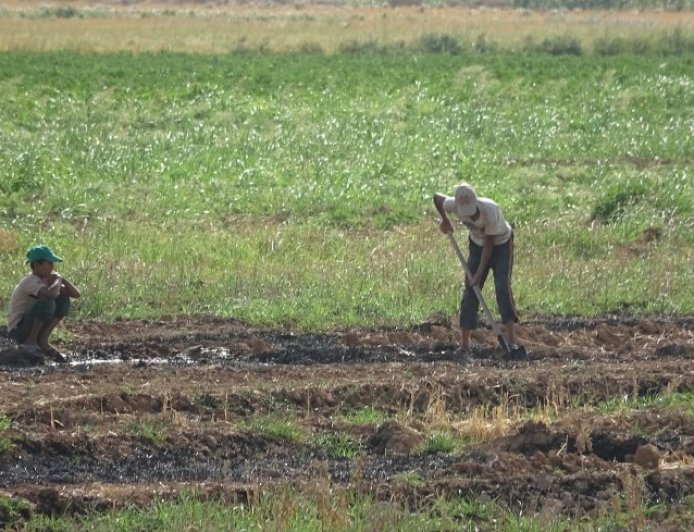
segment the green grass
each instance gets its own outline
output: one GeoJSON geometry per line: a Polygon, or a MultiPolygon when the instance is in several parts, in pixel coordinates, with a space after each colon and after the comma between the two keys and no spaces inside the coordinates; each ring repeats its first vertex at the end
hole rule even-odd
{"type": "Polygon", "coordinates": [[[371,406],[367,406],[365,407],[347,412],[339,418],[341,421],[358,425],[364,425],[368,424],[377,425],[382,423],[389,417],[387,413],[375,408],[371,406]]]}
{"type": "Polygon", "coordinates": [[[421,453],[434,454],[438,453],[447,454],[453,452],[456,448],[460,446],[462,442],[446,432],[437,432],[430,434],[421,447],[421,453]]]}
{"type": "Polygon", "coordinates": [[[416,472],[409,471],[407,472],[399,473],[393,476],[392,479],[393,481],[406,484],[415,487],[420,487],[424,485],[425,481],[420,474],[416,472]]]}
{"type": "Polygon", "coordinates": [[[602,414],[627,413],[633,411],[638,411],[652,409],[656,409],[660,412],[665,413],[680,413],[690,417],[694,417],[694,392],[690,391],[686,392],[674,392],[634,397],[625,396],[621,397],[616,396],[595,406],[595,410],[602,414]]]}
{"type": "Polygon", "coordinates": [[[289,442],[304,442],[307,438],[306,431],[298,424],[297,420],[290,416],[276,413],[254,417],[249,420],[238,424],[241,430],[247,429],[255,433],[259,433],[270,437],[288,441],[289,442]]]}
{"type": "Polygon", "coordinates": [[[153,445],[161,445],[166,439],[169,427],[163,420],[153,417],[149,418],[139,419],[128,424],[125,431],[131,434],[140,436],[153,445]]]}
{"type": "Polygon", "coordinates": [[[30,517],[31,511],[29,504],[25,500],[3,495],[0,495],[0,523],[4,525],[7,524],[12,524],[23,521],[30,517]]]}
{"type": "MultiPolygon", "coordinates": [[[[81,530],[102,531],[129,530],[135,531],[182,530],[212,531],[217,530],[259,530],[318,531],[327,529],[338,531],[395,530],[407,532],[487,530],[510,531],[575,531],[612,530],[649,525],[649,517],[655,511],[650,507],[639,508],[613,512],[610,516],[591,522],[566,519],[548,512],[541,512],[519,516],[503,508],[494,502],[453,497],[449,499],[439,497],[412,507],[404,501],[392,500],[385,502],[340,488],[321,490],[317,488],[309,494],[299,493],[289,488],[273,488],[256,495],[249,505],[233,504],[224,501],[204,500],[194,494],[183,494],[173,501],[162,502],[143,508],[128,508],[102,514],[68,517],[52,517],[40,515],[33,516],[23,528],[29,531],[54,531],[81,530]]],[[[672,523],[685,526],[690,519],[675,516],[672,523]]]]}
{"type": "Polygon", "coordinates": [[[17,447],[11,440],[4,436],[0,435],[0,457],[4,456],[3,455],[12,451],[17,447]]]}
{"type": "Polygon", "coordinates": [[[317,435],[314,439],[314,445],[326,451],[331,456],[337,458],[345,458],[349,459],[356,458],[359,454],[360,445],[356,440],[347,434],[339,432],[331,432],[317,435]]]}
{"type": "Polygon", "coordinates": [[[39,53],[0,53],[0,207],[0,256],[7,266],[0,284],[0,305],[6,308],[9,294],[24,270],[23,251],[35,242],[47,243],[66,258],[62,271],[84,291],[73,312],[76,319],[210,314],[240,317],[256,323],[310,328],[420,322],[435,313],[455,313],[461,275],[445,239],[437,232],[431,194],[451,191],[458,180],[472,180],[481,194],[496,199],[516,229],[517,254],[515,292],[521,310],[526,314],[597,314],[610,312],[693,313],[694,295],[688,288],[694,271],[694,181],[691,171],[694,86],[691,54],[598,57],[498,54],[409,53],[246,55],[213,56],[161,53],[88,55],[68,52],[39,53]]]}
{"type": "Polygon", "coordinates": [[[3,435],[3,432],[12,427],[12,420],[6,417],[0,416],[0,457],[14,450],[16,446],[9,437],[3,435]]]}

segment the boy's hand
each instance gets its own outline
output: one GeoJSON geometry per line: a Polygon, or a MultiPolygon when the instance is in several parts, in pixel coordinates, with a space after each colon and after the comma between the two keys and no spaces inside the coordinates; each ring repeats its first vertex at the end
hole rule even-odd
{"type": "Polygon", "coordinates": [[[45,282],[49,287],[57,281],[60,281],[62,284],[62,276],[59,274],[54,272],[47,277],[45,282]]]}

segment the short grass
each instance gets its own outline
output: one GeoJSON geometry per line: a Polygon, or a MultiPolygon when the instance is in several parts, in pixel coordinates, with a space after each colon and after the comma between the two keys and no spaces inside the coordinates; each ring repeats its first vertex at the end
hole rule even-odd
{"type": "Polygon", "coordinates": [[[153,416],[135,420],[129,423],[126,427],[126,432],[133,435],[139,436],[148,442],[154,445],[161,445],[165,440],[168,434],[169,426],[160,418],[156,416],[153,416]]]}
{"type": "MultiPolygon", "coordinates": [[[[642,506],[620,510],[617,501],[610,515],[591,522],[586,522],[565,518],[543,509],[518,515],[503,508],[494,502],[455,497],[448,499],[441,497],[427,501],[414,508],[405,501],[391,500],[386,503],[350,490],[338,488],[322,490],[319,482],[311,493],[299,493],[289,488],[264,489],[249,505],[231,505],[223,501],[205,501],[193,494],[182,494],[175,501],[163,502],[144,508],[128,508],[109,513],[60,518],[41,515],[32,518],[24,528],[29,531],[91,530],[96,531],[137,530],[276,530],[299,531],[328,530],[343,531],[391,530],[418,532],[425,531],[465,531],[486,530],[511,531],[546,531],[557,532],[628,529],[651,526],[650,516],[658,512],[656,507],[642,506]]],[[[679,516],[673,519],[673,525],[686,526],[691,523],[691,518],[679,516]]],[[[418,480],[411,476],[398,479],[417,487],[418,480]]]]}
{"type": "Polygon", "coordinates": [[[616,396],[607,401],[595,405],[594,409],[601,414],[627,414],[633,412],[647,410],[652,410],[660,412],[664,414],[682,414],[688,417],[694,417],[694,392],[690,391],[684,392],[667,392],[659,394],[649,395],[638,397],[623,396],[623,397],[616,396]]]}
{"type": "Polygon", "coordinates": [[[421,445],[420,452],[427,454],[434,454],[438,453],[447,454],[452,452],[462,445],[462,441],[458,440],[448,432],[437,431],[429,435],[423,444],[421,445]]]}
{"type": "Polygon", "coordinates": [[[360,443],[348,434],[340,432],[323,432],[325,433],[316,434],[313,439],[313,444],[335,458],[339,458],[352,459],[358,457],[360,450],[360,443]]]}
{"type": "Polygon", "coordinates": [[[241,430],[247,430],[270,437],[290,442],[302,442],[308,439],[306,431],[302,428],[294,417],[286,414],[272,413],[272,414],[256,416],[246,421],[241,422],[236,426],[241,430]]]}
{"type": "Polygon", "coordinates": [[[346,412],[337,418],[341,421],[358,425],[377,425],[383,423],[389,416],[386,412],[371,406],[361,408],[346,412]]]}
{"type": "Polygon", "coordinates": [[[78,319],[210,314],[243,318],[255,323],[317,329],[341,325],[405,324],[456,311],[462,274],[445,239],[438,233],[431,196],[435,191],[450,192],[459,180],[473,181],[481,194],[497,200],[516,230],[515,294],[522,314],[687,313],[694,311],[694,294],[689,288],[694,270],[694,181],[691,170],[694,87],[690,55],[554,56],[548,53],[472,55],[422,53],[197,55],[162,53],[88,55],[69,52],[33,53],[0,53],[0,84],[5,96],[0,103],[0,255],[7,267],[0,283],[0,307],[6,308],[12,288],[24,271],[24,249],[37,242],[47,243],[67,259],[60,269],[84,291],[72,314],[78,319]]]}

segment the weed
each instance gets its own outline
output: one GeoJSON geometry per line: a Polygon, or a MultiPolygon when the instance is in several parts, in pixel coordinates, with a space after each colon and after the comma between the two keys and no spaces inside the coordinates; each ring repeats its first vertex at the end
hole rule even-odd
{"type": "Polygon", "coordinates": [[[596,219],[608,222],[617,220],[620,215],[623,215],[628,207],[633,207],[644,198],[648,195],[650,190],[652,190],[653,184],[647,180],[639,179],[641,180],[630,180],[625,183],[617,183],[609,187],[601,199],[599,199],[594,208],[592,214],[592,219],[596,219]]]}
{"type": "Polygon", "coordinates": [[[435,432],[428,437],[422,445],[420,451],[425,454],[434,454],[438,453],[447,454],[455,450],[457,443],[453,437],[449,433],[439,432],[435,432]]]}
{"type": "Polygon", "coordinates": [[[633,411],[637,411],[655,408],[663,412],[672,412],[683,413],[694,418],[694,408],[691,406],[694,392],[680,392],[666,391],[659,393],[649,394],[641,396],[619,395],[615,395],[604,401],[597,403],[593,408],[599,413],[604,415],[620,413],[623,414],[633,411]]]}
{"type": "Polygon", "coordinates": [[[132,386],[128,384],[124,384],[121,389],[121,397],[126,399],[134,396],[136,392],[135,391],[132,386]]]}
{"type": "Polygon", "coordinates": [[[0,435],[0,456],[12,452],[17,446],[8,438],[0,435]]]}
{"type": "Polygon", "coordinates": [[[31,510],[28,503],[22,499],[0,495],[0,525],[8,529],[20,529],[23,524],[31,517],[31,510]]]}
{"type": "Polygon", "coordinates": [[[268,415],[254,418],[248,422],[241,423],[240,428],[244,428],[251,431],[260,433],[270,437],[295,442],[300,442],[306,440],[306,435],[304,431],[298,424],[296,420],[276,414],[268,415]]]}
{"type": "MultiPolygon", "coordinates": [[[[299,490],[284,486],[255,491],[248,504],[229,505],[228,501],[207,499],[194,493],[181,493],[175,500],[162,502],[143,508],[131,507],[105,513],[93,513],[82,516],[57,518],[38,515],[27,523],[27,530],[111,530],[116,525],[121,530],[152,530],[156,531],[200,529],[209,530],[252,530],[261,529],[284,530],[322,530],[326,528],[337,531],[360,530],[397,530],[405,532],[419,532],[423,530],[503,530],[567,532],[577,530],[610,530],[630,528],[645,524],[646,515],[658,510],[640,506],[633,511],[622,510],[620,502],[609,518],[593,521],[570,519],[552,515],[518,515],[489,500],[455,497],[437,497],[413,506],[412,501],[395,496],[386,501],[378,501],[372,496],[339,488],[299,490]]],[[[397,481],[419,486],[418,474],[404,473],[397,476],[397,481]]]]}
{"type": "Polygon", "coordinates": [[[343,458],[352,459],[359,455],[360,444],[350,436],[344,433],[335,432],[337,433],[324,433],[320,434],[314,438],[314,444],[322,449],[335,458],[343,458]]]}
{"type": "Polygon", "coordinates": [[[420,487],[424,485],[424,480],[420,474],[416,472],[404,472],[396,474],[392,477],[392,481],[399,482],[410,485],[414,487],[420,487]]]}
{"type": "Polygon", "coordinates": [[[126,428],[126,432],[139,436],[155,446],[159,446],[164,443],[168,431],[168,427],[162,420],[155,418],[144,418],[146,419],[136,420],[129,423],[126,428]]]}
{"type": "Polygon", "coordinates": [[[339,52],[349,54],[374,54],[379,53],[382,49],[377,40],[372,40],[361,41],[357,40],[345,40],[339,46],[339,52]]]}
{"type": "Polygon", "coordinates": [[[384,412],[371,406],[367,406],[360,409],[351,411],[341,416],[341,419],[348,423],[351,423],[361,425],[371,424],[376,425],[383,423],[389,416],[384,412]]]}
{"type": "Polygon", "coordinates": [[[0,417],[0,456],[9,453],[14,450],[16,446],[9,437],[4,436],[2,432],[12,427],[12,420],[6,417],[0,417]]]}

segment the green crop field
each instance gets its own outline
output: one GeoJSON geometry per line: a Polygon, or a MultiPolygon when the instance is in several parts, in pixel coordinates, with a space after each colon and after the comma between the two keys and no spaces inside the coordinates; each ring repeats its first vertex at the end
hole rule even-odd
{"type": "Polygon", "coordinates": [[[199,55],[161,53],[89,55],[70,52],[7,52],[0,55],[0,83],[4,97],[0,103],[0,251],[7,270],[0,283],[3,306],[23,269],[24,248],[44,241],[67,258],[62,270],[86,292],[76,313],[77,319],[206,314],[241,317],[256,322],[322,328],[340,324],[410,323],[437,313],[455,313],[461,274],[445,238],[438,233],[431,197],[435,191],[451,192],[457,181],[468,180],[500,204],[517,232],[516,295],[524,314],[636,312],[689,313],[694,307],[691,279],[694,272],[694,180],[692,173],[694,104],[693,55],[556,56],[551,54],[462,54],[366,51],[362,53],[199,55]]]}

